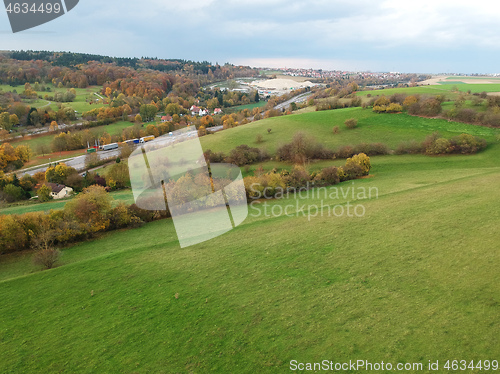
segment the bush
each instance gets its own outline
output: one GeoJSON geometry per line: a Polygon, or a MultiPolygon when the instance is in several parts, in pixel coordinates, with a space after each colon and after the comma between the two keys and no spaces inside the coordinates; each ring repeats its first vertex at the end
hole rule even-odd
{"type": "Polygon", "coordinates": [[[407,108],[416,103],[420,100],[419,99],[417,96],[411,95],[409,96],[408,96],[404,99],[403,103],[402,103],[405,108],[407,108]]]}
{"type": "Polygon", "coordinates": [[[350,102],[350,107],[360,107],[362,105],[362,101],[361,97],[355,96],[357,97],[352,98],[350,102]]]}
{"type": "Polygon", "coordinates": [[[396,103],[402,105],[403,105],[404,101],[406,100],[407,96],[405,93],[394,93],[389,99],[390,102],[392,103],[396,103]]]}
{"type": "Polygon", "coordinates": [[[316,106],[316,111],[331,110],[336,109],[343,108],[346,106],[337,98],[330,98],[318,102],[316,106]]]}
{"type": "Polygon", "coordinates": [[[4,215],[0,217],[0,254],[13,252],[20,249],[24,248],[27,242],[28,237],[22,226],[18,221],[16,216],[12,215],[4,215]]]}
{"type": "Polygon", "coordinates": [[[39,189],[37,193],[38,199],[41,202],[46,202],[52,199],[51,193],[52,191],[50,187],[44,184],[39,189]]]}
{"type": "Polygon", "coordinates": [[[441,113],[442,109],[441,104],[439,100],[434,98],[429,98],[431,99],[427,99],[420,103],[420,113],[417,114],[430,117],[434,117],[441,113]]]}
{"type": "Polygon", "coordinates": [[[291,172],[289,174],[286,179],[287,183],[288,186],[295,187],[301,187],[307,185],[307,184],[311,179],[309,173],[305,170],[306,169],[302,166],[295,165],[291,172]]]}
{"type": "Polygon", "coordinates": [[[263,142],[263,136],[261,134],[257,134],[256,138],[255,143],[259,144],[263,142]]]}
{"type": "Polygon", "coordinates": [[[257,176],[249,176],[244,178],[245,189],[247,196],[247,200],[255,199],[259,197],[262,197],[265,192],[266,197],[274,197],[278,192],[282,192],[286,189],[287,185],[286,176],[278,174],[273,171],[257,176]]]}
{"type": "Polygon", "coordinates": [[[366,154],[362,153],[355,155],[351,158],[347,159],[346,164],[344,168],[344,171],[354,169],[352,165],[357,165],[360,167],[361,171],[361,175],[368,175],[371,168],[371,164],[370,159],[366,154]]]}
{"type": "Polygon", "coordinates": [[[486,140],[467,134],[462,134],[448,140],[440,137],[439,133],[434,133],[427,137],[421,145],[426,154],[433,155],[454,153],[469,154],[476,153],[486,148],[487,144],[486,140]]]}
{"type": "Polygon", "coordinates": [[[84,178],[80,175],[77,173],[69,176],[65,179],[64,184],[69,187],[73,188],[73,190],[77,192],[81,192],[84,186],[84,178]]]}
{"type": "Polygon", "coordinates": [[[336,184],[340,182],[339,172],[337,167],[333,166],[324,169],[316,176],[315,180],[325,185],[332,185],[336,184]]]}
{"type": "Polygon", "coordinates": [[[479,106],[483,105],[484,101],[478,96],[474,96],[472,99],[472,105],[475,106],[479,106]]]}
{"type": "Polygon", "coordinates": [[[130,183],[130,177],[129,170],[127,165],[123,163],[117,163],[110,166],[110,170],[107,172],[106,181],[108,186],[110,186],[110,181],[113,181],[115,185],[115,188],[120,189],[127,187],[130,183]]]}
{"type": "Polygon", "coordinates": [[[107,184],[105,178],[97,174],[94,176],[93,183],[93,184],[99,186],[106,187],[107,184]]]}
{"type": "Polygon", "coordinates": [[[311,157],[311,159],[320,159],[325,160],[332,159],[335,157],[335,153],[331,150],[324,148],[321,144],[317,143],[318,144],[315,144],[312,150],[311,157]]]}
{"type": "Polygon", "coordinates": [[[397,103],[392,103],[387,106],[386,111],[388,113],[394,113],[401,112],[403,109],[401,105],[397,103]]]}
{"type": "Polygon", "coordinates": [[[34,187],[37,183],[37,180],[29,175],[27,174],[26,174],[21,178],[20,182],[20,186],[23,190],[28,191],[32,191],[34,187]]]}
{"type": "Polygon", "coordinates": [[[155,215],[154,211],[148,210],[143,209],[138,207],[136,204],[133,204],[128,207],[129,213],[130,211],[131,216],[136,217],[138,218],[140,222],[151,222],[155,220],[155,215]]]}
{"type": "Polygon", "coordinates": [[[340,130],[339,126],[334,126],[333,128],[333,132],[334,134],[338,134],[340,131],[340,130]]]}
{"type": "Polygon", "coordinates": [[[13,185],[14,184],[7,184],[3,189],[0,194],[0,199],[9,203],[15,202],[25,198],[25,192],[21,187],[13,185]]]}
{"type": "Polygon", "coordinates": [[[363,175],[363,171],[361,166],[355,163],[346,164],[342,169],[343,177],[342,176],[341,181],[355,179],[363,175]]]}
{"type": "Polygon", "coordinates": [[[483,139],[478,138],[468,134],[462,134],[454,138],[450,139],[451,148],[457,153],[468,154],[472,154],[482,150],[487,147],[487,142],[483,139]]]}
{"type": "Polygon", "coordinates": [[[212,163],[223,163],[226,157],[224,153],[222,152],[214,152],[210,150],[208,150],[204,152],[205,159],[209,162],[212,163]]]}
{"type": "Polygon", "coordinates": [[[419,102],[415,102],[411,104],[410,104],[407,109],[408,114],[413,115],[419,115],[420,113],[420,104],[419,102]]]}
{"type": "Polygon", "coordinates": [[[490,113],[486,113],[483,118],[481,123],[488,126],[496,127],[500,127],[500,114],[490,113]]]}
{"type": "Polygon", "coordinates": [[[426,153],[429,154],[440,154],[451,153],[450,151],[451,149],[449,140],[444,138],[441,138],[437,139],[431,144],[426,148],[426,153]]]}
{"type": "Polygon", "coordinates": [[[369,144],[365,143],[362,143],[355,146],[353,151],[354,153],[352,154],[356,154],[363,153],[369,156],[381,155],[385,155],[390,153],[390,151],[386,144],[380,143],[373,143],[369,144]]]}
{"type": "Polygon", "coordinates": [[[349,146],[342,146],[336,153],[336,157],[339,158],[347,158],[352,157],[355,153],[353,147],[349,146]]]}
{"type": "Polygon", "coordinates": [[[228,162],[233,163],[238,166],[242,166],[253,163],[262,161],[268,158],[267,154],[263,151],[258,148],[252,148],[247,145],[240,145],[231,151],[229,156],[227,159],[228,162]]]}
{"type": "Polygon", "coordinates": [[[376,106],[386,106],[390,104],[390,100],[385,96],[382,96],[380,97],[374,101],[373,105],[376,106]]]}
{"type": "Polygon", "coordinates": [[[120,146],[120,154],[119,158],[123,160],[127,160],[133,151],[133,147],[125,143],[121,145],[120,146]]]}
{"type": "Polygon", "coordinates": [[[422,153],[426,149],[422,146],[423,145],[415,140],[412,140],[410,141],[403,142],[399,144],[396,150],[396,154],[418,154],[422,153]]]}
{"type": "Polygon", "coordinates": [[[283,115],[282,114],[282,111],[278,109],[271,109],[267,111],[266,111],[264,115],[264,118],[270,118],[283,115]]]}
{"type": "Polygon", "coordinates": [[[62,163],[58,163],[55,167],[48,167],[46,171],[45,176],[46,181],[59,184],[63,184],[65,179],[72,174],[77,174],[77,170],[62,163]]]}
{"type": "Polygon", "coordinates": [[[58,260],[59,260],[61,253],[58,249],[52,248],[46,248],[42,249],[36,251],[33,256],[33,263],[38,266],[42,266],[46,269],[52,269],[58,260]]]}
{"type": "Polygon", "coordinates": [[[474,122],[476,118],[476,112],[472,109],[460,109],[456,114],[455,118],[459,121],[461,122],[470,123],[474,123],[474,122]]]}
{"type": "Polygon", "coordinates": [[[348,119],[344,122],[345,126],[349,129],[353,129],[357,127],[358,121],[358,120],[354,118],[349,118],[351,119],[348,119]]]}
{"type": "Polygon", "coordinates": [[[130,211],[125,205],[122,201],[120,204],[115,207],[109,212],[110,220],[110,229],[117,229],[129,226],[131,223],[133,216],[130,211]]]}
{"type": "Polygon", "coordinates": [[[325,148],[320,144],[315,141],[315,139],[301,132],[297,132],[294,136],[291,143],[279,147],[276,153],[276,158],[281,161],[286,161],[301,164],[309,160],[316,159],[330,159],[334,157],[334,152],[325,148]]]}
{"type": "Polygon", "coordinates": [[[83,192],[73,199],[68,202],[64,207],[64,213],[75,221],[80,224],[84,233],[91,235],[100,231],[104,231],[109,227],[110,221],[108,217],[108,213],[111,209],[111,197],[102,186],[93,185],[83,190],[83,192]]]}

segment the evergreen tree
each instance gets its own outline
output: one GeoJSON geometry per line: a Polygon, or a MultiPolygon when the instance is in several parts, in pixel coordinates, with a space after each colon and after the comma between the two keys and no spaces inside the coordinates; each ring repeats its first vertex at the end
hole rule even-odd
{"type": "Polygon", "coordinates": [[[21,186],[20,185],[20,182],[16,174],[14,174],[13,177],[12,184],[17,187],[21,186]]]}

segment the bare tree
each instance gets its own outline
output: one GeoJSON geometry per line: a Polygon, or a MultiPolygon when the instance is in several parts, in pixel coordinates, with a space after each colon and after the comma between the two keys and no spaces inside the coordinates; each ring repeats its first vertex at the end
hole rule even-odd
{"type": "Polygon", "coordinates": [[[44,222],[42,225],[42,230],[38,234],[33,240],[32,248],[36,250],[33,256],[33,261],[35,265],[42,266],[46,269],[50,269],[54,267],[55,263],[59,260],[61,254],[59,250],[54,247],[54,243],[56,236],[55,231],[50,228],[48,223],[44,222]]]}

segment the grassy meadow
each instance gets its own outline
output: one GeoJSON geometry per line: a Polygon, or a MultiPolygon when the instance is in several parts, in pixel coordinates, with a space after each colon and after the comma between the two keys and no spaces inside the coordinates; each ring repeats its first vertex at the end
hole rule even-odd
{"type": "MultiPolygon", "coordinates": [[[[11,141],[12,146],[24,145],[28,145],[32,149],[35,154],[39,154],[39,150],[42,145],[49,150],[51,149],[51,145],[55,135],[53,134],[42,135],[44,136],[32,137],[28,136],[21,139],[15,141],[11,141]]],[[[100,126],[89,129],[94,135],[100,137],[106,132],[111,135],[121,135],[123,130],[126,128],[134,126],[134,123],[127,121],[118,121],[118,122],[103,126],[100,126]]],[[[78,152],[82,153],[85,150],[79,150],[78,152]]],[[[58,154],[56,152],[55,156],[58,154]]]]}
{"type": "Polygon", "coordinates": [[[361,91],[357,93],[358,96],[365,97],[368,95],[374,96],[381,95],[389,96],[395,93],[405,93],[409,95],[419,94],[424,95],[445,95],[447,98],[454,99],[458,96],[459,92],[463,93],[464,93],[470,90],[471,93],[492,92],[500,92],[500,83],[486,83],[470,84],[455,82],[448,81],[444,84],[423,86],[402,88],[388,88],[379,90],[361,91]],[[458,91],[458,92],[454,91],[455,87],[458,91]]]}
{"type": "Polygon", "coordinates": [[[243,126],[223,131],[201,138],[201,142],[204,149],[227,152],[239,145],[244,144],[265,149],[271,153],[275,152],[280,145],[290,142],[296,132],[301,131],[314,137],[327,148],[335,149],[344,145],[356,145],[364,142],[369,143],[381,142],[392,148],[407,140],[424,140],[426,136],[436,131],[440,132],[444,137],[450,137],[464,133],[480,136],[490,141],[496,140],[496,135],[500,134],[500,130],[496,129],[470,125],[441,119],[430,119],[411,116],[403,113],[399,114],[376,114],[369,109],[353,108],[341,109],[343,110],[313,112],[302,114],[285,116],[262,120],[243,126]],[[358,118],[358,126],[354,129],[347,129],[344,124],[345,120],[351,118],[358,118]],[[263,143],[256,143],[256,134],[261,134],[263,138],[263,143]],[[333,126],[339,126],[340,134],[333,134],[333,126]],[[271,129],[271,133],[268,133],[267,129],[271,129]]]}
{"type": "MultiPolygon", "coordinates": [[[[46,202],[42,203],[31,201],[33,202],[24,202],[12,204],[6,207],[0,207],[0,215],[18,214],[22,214],[32,212],[48,212],[51,210],[58,210],[63,209],[65,205],[71,198],[68,198],[60,200],[53,200],[46,202]]],[[[123,190],[121,191],[111,192],[111,195],[115,203],[123,202],[127,204],[133,204],[134,200],[133,195],[131,190],[123,190]]],[[[106,175],[102,173],[98,172],[100,175],[106,175]]]]}
{"type": "MultiPolygon", "coordinates": [[[[0,373],[282,373],[290,371],[290,361],[307,362],[363,360],[395,363],[440,361],[440,371],[447,359],[488,360],[500,359],[498,318],[500,309],[499,250],[500,199],[498,193],[500,177],[498,130],[440,120],[424,119],[401,114],[377,114],[357,108],[272,118],[203,137],[203,148],[226,152],[240,144],[263,147],[271,152],[302,129],[330,148],[364,142],[383,142],[392,148],[404,140],[421,140],[434,131],[450,137],[463,132],[486,138],[491,145],[480,154],[431,157],[420,155],[392,155],[371,157],[371,176],[334,186],[345,191],[377,189],[371,199],[358,195],[324,196],[321,189],[311,190],[309,195],[251,203],[248,217],[239,227],[215,239],[186,248],[179,247],[172,220],[155,221],[137,229],[113,232],[63,250],[59,268],[40,272],[31,262],[30,252],[0,257],[0,373]],[[342,206],[345,212],[348,206],[363,205],[365,214],[360,217],[328,214],[330,208],[342,206]],[[350,131],[343,126],[344,119],[358,117],[358,128],[350,131]],[[264,143],[253,144],[257,134],[263,134],[264,143]],[[342,129],[338,135],[331,131],[336,124],[342,129]],[[322,215],[316,208],[323,205],[322,215]]],[[[346,162],[334,160],[308,164],[311,169],[346,162]]],[[[263,165],[264,169],[281,165],[271,160],[263,165]]]]}
{"type": "MultiPolygon", "coordinates": [[[[65,103],[57,103],[53,101],[49,101],[44,99],[25,100],[25,103],[36,108],[45,107],[49,107],[54,110],[58,110],[58,105],[69,106],[75,110],[81,115],[84,112],[95,108],[99,108],[105,105],[101,103],[91,105],[85,101],[89,98],[96,99],[100,98],[93,93],[99,93],[103,86],[90,86],[87,88],[75,88],[77,96],[73,102],[65,103]]],[[[46,87],[50,88],[50,92],[39,91],[37,93],[43,97],[47,94],[52,97],[57,92],[66,92],[68,88],[59,88],[55,87],[51,84],[45,84],[46,87]]],[[[20,94],[24,91],[24,85],[15,86],[5,85],[0,85],[0,90],[6,92],[10,92],[14,91],[20,94]]]]}
{"type": "Polygon", "coordinates": [[[224,109],[225,113],[234,113],[243,110],[247,109],[251,111],[255,108],[260,108],[264,107],[267,103],[266,101],[262,100],[260,102],[254,103],[236,106],[224,109]]]}

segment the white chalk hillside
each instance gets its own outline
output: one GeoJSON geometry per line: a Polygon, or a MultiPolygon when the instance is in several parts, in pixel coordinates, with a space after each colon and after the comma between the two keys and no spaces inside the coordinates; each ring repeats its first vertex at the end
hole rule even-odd
{"type": "Polygon", "coordinates": [[[271,90],[273,89],[277,90],[296,89],[307,87],[311,87],[315,85],[309,81],[302,82],[298,82],[291,79],[272,79],[264,81],[255,81],[251,83],[251,85],[259,88],[271,90]]]}

